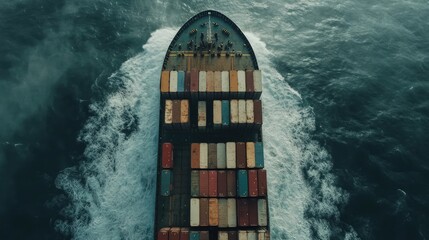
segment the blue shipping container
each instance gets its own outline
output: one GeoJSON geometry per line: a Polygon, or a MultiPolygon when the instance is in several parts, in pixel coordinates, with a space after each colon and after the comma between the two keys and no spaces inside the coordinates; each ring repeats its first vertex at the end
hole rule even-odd
{"type": "Polygon", "coordinates": [[[170,194],[171,176],[171,170],[169,170],[164,169],[161,173],[161,195],[164,196],[169,196],[170,194]]]}
{"type": "Polygon", "coordinates": [[[185,75],[184,71],[178,71],[178,81],[177,92],[184,92],[185,84],[185,75]]]}
{"type": "Polygon", "coordinates": [[[190,240],[200,240],[200,235],[198,231],[191,231],[190,234],[190,240]]]}
{"type": "Polygon", "coordinates": [[[222,100],[222,126],[227,127],[225,126],[229,126],[230,122],[230,105],[228,100],[222,100]]]}
{"type": "Polygon", "coordinates": [[[258,168],[264,168],[264,155],[263,146],[262,142],[256,142],[255,145],[255,167],[258,168]]]}
{"type": "Polygon", "coordinates": [[[238,173],[237,189],[237,193],[239,197],[247,197],[248,195],[248,177],[247,170],[239,170],[238,173]]]}

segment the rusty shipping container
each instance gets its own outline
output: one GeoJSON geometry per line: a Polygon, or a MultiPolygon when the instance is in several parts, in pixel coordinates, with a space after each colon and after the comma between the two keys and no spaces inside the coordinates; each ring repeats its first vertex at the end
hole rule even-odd
{"type": "Polygon", "coordinates": [[[170,143],[163,143],[162,146],[162,168],[168,168],[166,169],[173,168],[173,145],[170,143]]]}

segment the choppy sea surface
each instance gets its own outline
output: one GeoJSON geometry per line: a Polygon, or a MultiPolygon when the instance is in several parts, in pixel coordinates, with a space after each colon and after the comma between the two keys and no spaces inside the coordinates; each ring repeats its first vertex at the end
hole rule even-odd
{"type": "Polygon", "coordinates": [[[264,145],[268,172],[270,220],[273,239],[429,239],[429,21],[429,2],[424,0],[406,1],[387,0],[375,1],[297,1],[109,1],[13,0],[0,3],[0,239],[152,239],[155,199],[155,170],[159,109],[158,81],[163,58],[168,45],[181,25],[198,12],[209,9],[220,11],[233,20],[243,31],[252,45],[263,73],[264,145]]]}

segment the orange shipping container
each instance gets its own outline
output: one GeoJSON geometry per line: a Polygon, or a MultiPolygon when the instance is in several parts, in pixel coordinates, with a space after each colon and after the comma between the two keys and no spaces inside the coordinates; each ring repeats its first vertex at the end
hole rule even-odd
{"type": "Polygon", "coordinates": [[[218,226],[218,199],[214,198],[210,198],[209,201],[209,226],[218,226]]]}

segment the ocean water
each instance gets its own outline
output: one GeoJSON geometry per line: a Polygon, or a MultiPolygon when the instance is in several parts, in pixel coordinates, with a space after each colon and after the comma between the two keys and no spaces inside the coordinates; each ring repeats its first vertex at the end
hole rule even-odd
{"type": "Polygon", "coordinates": [[[272,239],[427,239],[429,235],[429,136],[429,1],[261,1],[250,3],[246,1],[127,1],[21,1],[0,2],[0,144],[0,239],[151,239],[153,228],[155,172],[159,95],[156,91],[162,62],[167,46],[181,25],[200,10],[215,9],[230,17],[244,32],[252,45],[263,73],[264,142],[269,184],[269,202],[272,239]]]}

